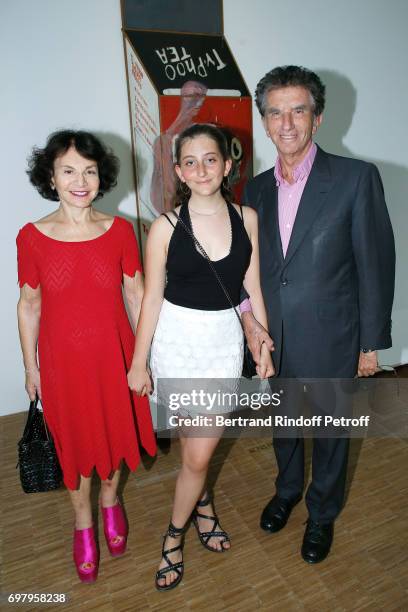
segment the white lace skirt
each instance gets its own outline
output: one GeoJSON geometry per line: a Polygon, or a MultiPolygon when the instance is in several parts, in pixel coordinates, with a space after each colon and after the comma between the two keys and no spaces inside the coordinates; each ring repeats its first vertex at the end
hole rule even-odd
{"type": "MultiPolygon", "coordinates": [[[[171,379],[171,388],[175,387],[174,379],[183,379],[180,383],[180,390],[185,391],[187,379],[212,379],[206,386],[213,394],[219,386],[223,392],[235,393],[238,386],[243,364],[243,332],[237,317],[232,308],[218,311],[197,310],[178,306],[164,300],[152,344],[150,359],[150,365],[155,388],[151,400],[157,403],[157,383],[164,379],[171,379]]],[[[212,408],[212,413],[217,414],[231,412],[231,407],[218,404],[212,408]]],[[[199,407],[187,406],[181,412],[192,415],[206,412],[199,407]]]]}

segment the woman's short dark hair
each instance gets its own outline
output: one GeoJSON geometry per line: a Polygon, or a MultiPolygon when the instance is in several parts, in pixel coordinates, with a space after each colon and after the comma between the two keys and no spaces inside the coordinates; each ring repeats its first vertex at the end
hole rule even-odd
{"type": "Polygon", "coordinates": [[[53,132],[48,138],[44,149],[34,147],[31,155],[28,160],[28,168],[27,173],[31,182],[36,188],[42,197],[54,201],[59,201],[58,193],[51,188],[51,180],[53,175],[55,159],[66,152],[72,145],[82,157],[97,162],[100,183],[98,193],[95,200],[100,198],[117,184],[120,163],[118,158],[95,136],[91,133],[83,131],[65,130],[53,132]]]}
{"type": "Polygon", "coordinates": [[[262,117],[265,113],[266,95],[272,90],[290,86],[299,86],[303,87],[309,91],[313,99],[314,105],[314,115],[318,116],[323,112],[325,104],[325,87],[318,75],[310,70],[299,66],[288,65],[275,68],[266,74],[259,82],[256,88],[255,95],[255,102],[262,117]]]}
{"type": "MultiPolygon", "coordinates": [[[[189,127],[179,134],[175,142],[175,163],[180,166],[181,158],[181,150],[186,141],[190,140],[203,135],[211,139],[215,142],[224,161],[231,159],[228,143],[228,138],[226,133],[222,128],[212,124],[200,123],[196,123],[189,127]]],[[[175,206],[181,205],[188,202],[191,196],[191,189],[177,177],[177,183],[175,199],[175,206]]],[[[224,179],[221,185],[221,194],[227,202],[233,202],[233,195],[227,175],[224,179]]]]}

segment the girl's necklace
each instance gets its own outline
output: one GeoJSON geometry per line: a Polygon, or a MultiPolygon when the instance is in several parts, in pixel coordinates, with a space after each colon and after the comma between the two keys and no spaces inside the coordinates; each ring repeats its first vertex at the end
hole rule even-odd
{"type": "Polygon", "coordinates": [[[190,204],[188,206],[189,210],[198,215],[203,216],[211,216],[215,215],[220,211],[224,204],[225,203],[221,203],[219,207],[215,211],[211,213],[207,213],[199,212],[193,209],[190,204]]]}

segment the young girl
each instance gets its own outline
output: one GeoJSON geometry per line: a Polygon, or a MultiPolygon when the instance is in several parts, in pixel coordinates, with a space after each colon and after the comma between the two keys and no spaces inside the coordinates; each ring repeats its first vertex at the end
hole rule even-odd
{"type": "MultiPolygon", "coordinates": [[[[176,171],[178,179],[176,216],[171,212],[158,218],[151,227],[146,247],[145,290],[137,333],[136,349],[128,376],[129,387],[142,395],[152,392],[152,384],[147,364],[148,355],[151,346],[150,364],[153,380],[160,378],[238,378],[242,370],[243,352],[243,333],[238,319],[207,261],[183,226],[187,226],[205,250],[226,288],[234,305],[239,306],[242,283],[250,296],[254,316],[266,329],[267,318],[260,287],[257,230],[257,215],[252,209],[232,204],[227,179],[232,165],[224,132],[211,124],[195,124],[181,133],[176,142],[176,171]]],[[[228,535],[221,528],[206,487],[206,477],[210,460],[223,430],[219,427],[216,434],[212,428],[211,437],[189,437],[179,430],[182,466],[177,478],[172,517],[163,543],[162,558],[156,577],[156,587],[160,590],[172,589],[182,580],[183,571],[182,544],[187,522],[192,514],[201,543],[213,552],[225,552],[230,546],[228,535]]],[[[272,376],[273,368],[270,353],[264,344],[257,373],[263,378],[272,376]]],[[[193,408],[184,410],[184,414],[194,414],[193,408]]]]}

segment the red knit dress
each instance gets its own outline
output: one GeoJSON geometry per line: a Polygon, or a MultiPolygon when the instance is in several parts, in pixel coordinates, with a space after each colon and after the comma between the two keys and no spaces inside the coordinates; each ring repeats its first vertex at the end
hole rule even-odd
{"type": "Polygon", "coordinates": [[[99,238],[78,242],[63,242],[46,236],[30,222],[20,230],[17,239],[19,287],[27,283],[31,288],[41,287],[41,314],[38,347],[44,415],[53,437],[63,472],[65,486],[74,490],[79,484],[79,474],[89,478],[94,467],[102,479],[107,479],[123,459],[131,470],[135,470],[140,460],[139,444],[152,456],[157,450],[148,401],[147,397],[138,397],[130,391],[127,382],[127,372],[131,363],[134,346],[134,335],[126,312],[122,294],[123,274],[133,277],[141,267],[136,239],[132,225],[121,217],[115,217],[112,226],[99,238]]]}

